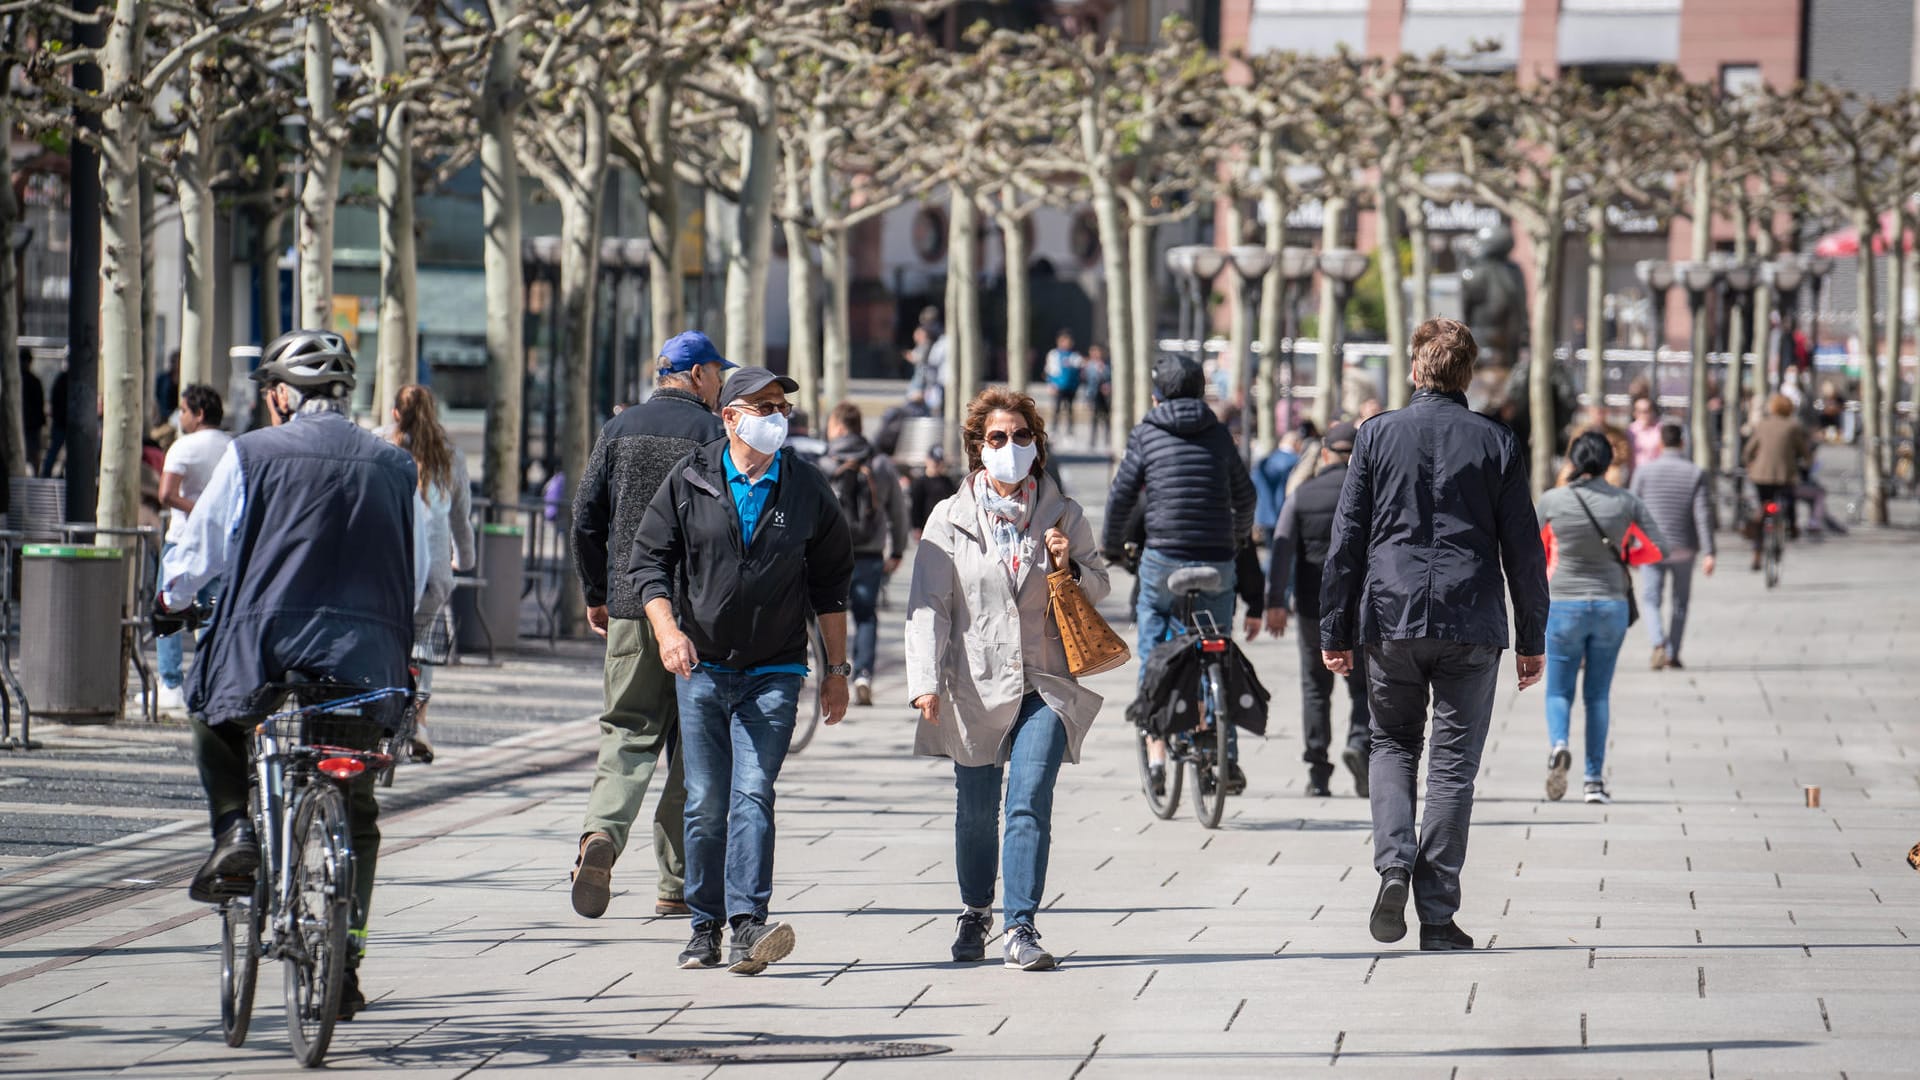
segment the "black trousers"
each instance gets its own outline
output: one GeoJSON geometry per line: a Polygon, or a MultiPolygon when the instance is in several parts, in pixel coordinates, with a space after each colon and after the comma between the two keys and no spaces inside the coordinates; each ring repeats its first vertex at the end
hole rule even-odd
{"type": "MultiPolygon", "coordinates": [[[[1329,757],[1332,740],[1332,698],[1336,677],[1323,663],[1318,637],[1318,617],[1308,618],[1303,614],[1298,624],[1302,631],[1296,634],[1301,672],[1302,718],[1305,751],[1302,760],[1310,766],[1310,778],[1317,784],[1325,784],[1336,770],[1329,757]]],[[[1355,652],[1353,672],[1344,677],[1350,702],[1346,747],[1366,752],[1370,738],[1370,717],[1364,652],[1355,652]]]]}

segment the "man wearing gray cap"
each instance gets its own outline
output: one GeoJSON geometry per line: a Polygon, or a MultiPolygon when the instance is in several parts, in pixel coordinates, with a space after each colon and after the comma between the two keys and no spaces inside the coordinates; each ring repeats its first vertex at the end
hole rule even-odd
{"type": "Polygon", "coordinates": [[[718,966],[722,928],[732,928],[730,970],[754,975],[791,953],[796,939],[791,925],[767,919],[773,878],[775,782],[790,746],[807,665],[807,617],[817,615],[827,650],[821,702],[829,726],[842,718],[849,700],[846,614],[854,563],[848,527],[827,479],[784,446],[796,383],[760,367],[734,370],[719,394],[726,437],[699,448],[675,465],[649,506],[632,545],[628,583],[643,605],[666,669],[675,674],[687,799],[685,814],[686,900],[693,913],[693,936],[678,960],[683,969],[718,966]]]}

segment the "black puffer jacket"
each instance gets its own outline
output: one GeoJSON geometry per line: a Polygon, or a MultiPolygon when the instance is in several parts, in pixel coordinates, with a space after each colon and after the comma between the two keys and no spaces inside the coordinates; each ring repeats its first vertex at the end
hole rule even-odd
{"type": "Polygon", "coordinates": [[[1115,552],[1126,544],[1126,525],[1137,501],[1146,498],[1147,547],[1175,559],[1218,562],[1233,561],[1239,548],[1251,541],[1257,494],[1229,433],[1202,400],[1183,398],[1157,404],[1131,432],[1127,450],[1112,483],[1105,519],[1105,550],[1115,552]]]}

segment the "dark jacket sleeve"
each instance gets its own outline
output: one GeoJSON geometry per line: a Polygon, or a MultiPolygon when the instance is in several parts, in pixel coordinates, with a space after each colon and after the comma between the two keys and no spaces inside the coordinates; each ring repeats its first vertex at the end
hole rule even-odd
{"type": "Polygon", "coordinates": [[[1256,546],[1250,541],[1240,547],[1236,554],[1236,590],[1250,618],[1262,615],[1265,609],[1265,578],[1261,568],[1256,546]]]}
{"type": "Polygon", "coordinates": [[[1128,446],[1111,484],[1103,530],[1102,551],[1113,561],[1122,553],[1127,542],[1125,530],[1140,496],[1144,480],[1144,456],[1140,449],[1141,429],[1137,426],[1129,436],[1128,446]]]}
{"type": "Polygon", "coordinates": [[[1691,499],[1691,505],[1699,554],[1714,556],[1716,552],[1712,521],[1711,495],[1707,475],[1703,471],[1696,474],[1691,499]]]}
{"type": "Polygon", "coordinates": [[[818,505],[815,511],[815,526],[806,549],[806,575],[810,604],[816,615],[847,611],[854,560],[850,531],[836,498],[823,479],[818,482],[818,505]]]}
{"type": "Polygon", "coordinates": [[[1321,646],[1324,651],[1345,651],[1354,648],[1358,631],[1357,614],[1367,575],[1373,513],[1370,427],[1361,427],[1335,512],[1331,544],[1324,566],[1321,595],[1321,646]]]}
{"type": "Polygon", "coordinates": [[[1258,495],[1247,467],[1231,440],[1223,425],[1220,429],[1224,446],[1224,456],[1227,467],[1234,522],[1234,536],[1244,538],[1252,535],[1256,522],[1258,495]]]}
{"type": "Polygon", "coordinates": [[[899,473],[890,460],[882,458],[882,469],[876,470],[876,480],[881,486],[883,508],[886,514],[889,539],[887,553],[891,558],[904,559],[909,545],[909,537],[907,496],[901,485],[899,473]]]}
{"type": "Polygon", "coordinates": [[[678,508],[685,491],[684,470],[692,459],[691,454],[675,464],[649,504],[633,540],[627,571],[631,592],[643,606],[658,598],[673,600],[674,573],[681,565],[684,553],[685,535],[678,508]]]}
{"type": "Polygon", "coordinates": [[[608,481],[608,440],[603,432],[595,445],[574,501],[572,537],[574,562],[589,608],[607,604],[609,558],[608,543],[611,521],[611,511],[608,481]]]}
{"type": "Polygon", "coordinates": [[[1289,591],[1292,581],[1298,526],[1298,502],[1290,499],[1283,503],[1272,538],[1267,576],[1267,608],[1287,608],[1289,591]]]}
{"type": "Polygon", "coordinates": [[[1515,649],[1521,656],[1544,656],[1549,597],[1545,554],[1535,510],[1529,493],[1527,473],[1514,440],[1506,440],[1498,504],[1496,510],[1501,556],[1515,618],[1515,649]]]}

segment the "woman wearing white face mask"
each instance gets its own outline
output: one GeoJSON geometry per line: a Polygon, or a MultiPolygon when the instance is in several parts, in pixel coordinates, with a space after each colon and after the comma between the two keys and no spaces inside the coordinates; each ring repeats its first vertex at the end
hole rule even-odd
{"type": "Polygon", "coordinates": [[[971,470],[958,492],[932,509],[915,560],[906,638],[909,698],[921,714],[915,753],[954,759],[957,791],[956,866],[963,905],[951,954],[956,961],[982,960],[991,925],[997,858],[1004,883],[1005,965],[1026,971],[1052,968],[1055,960],[1041,945],[1033,922],[1045,889],[1054,783],[1063,760],[1077,760],[1082,741],[1103,702],[1071,677],[1060,637],[1049,611],[1048,571],[1069,568],[1095,603],[1109,592],[1107,569],[1081,508],[1045,474],[1046,437],[1036,404],[1026,395],[996,386],[983,391],[966,409],[962,440],[971,470]],[[998,838],[1002,783],[1006,786],[1004,843],[998,838]]]}

